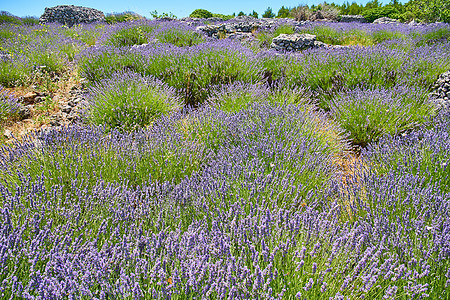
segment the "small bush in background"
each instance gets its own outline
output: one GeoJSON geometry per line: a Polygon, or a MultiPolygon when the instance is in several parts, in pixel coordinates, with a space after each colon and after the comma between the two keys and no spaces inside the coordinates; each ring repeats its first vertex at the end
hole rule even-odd
{"type": "Polygon", "coordinates": [[[113,47],[122,47],[127,46],[140,45],[148,43],[151,38],[150,35],[155,30],[156,26],[140,24],[140,25],[127,26],[117,31],[109,36],[104,44],[115,46],[113,47]]]}
{"type": "Polygon", "coordinates": [[[290,12],[290,14],[295,20],[300,21],[304,21],[308,20],[311,14],[311,12],[307,5],[300,5],[300,6],[293,8],[290,12]]]}
{"type": "Polygon", "coordinates": [[[179,27],[172,27],[168,26],[156,31],[154,37],[161,43],[166,43],[174,45],[178,47],[183,47],[196,45],[204,42],[204,37],[199,33],[193,30],[187,28],[179,27]]]}
{"type": "Polygon", "coordinates": [[[18,25],[22,23],[19,17],[15,16],[10,13],[6,11],[1,11],[0,14],[0,24],[7,23],[14,24],[18,24],[18,25]]]}
{"type": "Polygon", "coordinates": [[[362,13],[362,14],[367,21],[372,22],[377,19],[383,17],[388,17],[392,18],[394,15],[398,15],[399,13],[397,9],[395,7],[391,6],[387,6],[383,7],[380,7],[367,10],[362,13]]]}
{"type": "Polygon", "coordinates": [[[129,21],[143,19],[144,17],[134,12],[128,11],[127,12],[119,13],[110,13],[105,16],[105,19],[106,23],[111,24],[124,22],[128,22],[129,21]]]}
{"type": "Polygon", "coordinates": [[[203,9],[195,9],[189,16],[189,17],[194,18],[204,18],[204,19],[213,17],[213,14],[207,10],[203,9]]]}
{"type": "Polygon", "coordinates": [[[117,72],[110,78],[102,81],[90,88],[90,94],[89,98],[90,106],[86,113],[87,120],[91,123],[99,125],[103,125],[109,128],[117,128],[123,130],[132,130],[150,125],[157,118],[181,107],[181,99],[175,95],[175,90],[153,77],[145,76],[130,72],[117,72]]]}

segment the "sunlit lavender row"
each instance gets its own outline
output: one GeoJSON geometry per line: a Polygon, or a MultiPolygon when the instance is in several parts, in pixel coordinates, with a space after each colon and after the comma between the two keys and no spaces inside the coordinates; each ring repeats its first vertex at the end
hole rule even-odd
{"type": "Polygon", "coordinates": [[[5,56],[0,62],[0,127],[17,122],[24,98],[13,93],[32,85],[45,88],[45,93],[56,95],[65,82],[78,80],[83,99],[76,124],[47,127],[2,143],[0,157],[0,296],[6,299],[450,299],[450,115],[446,106],[450,87],[441,75],[450,70],[450,26],[443,24],[419,25],[312,23],[291,27],[285,20],[269,30],[254,30],[252,40],[216,39],[187,23],[137,20],[114,25],[96,24],[68,27],[56,25],[0,26],[0,38],[5,56]],[[325,46],[293,53],[268,48],[267,39],[296,32],[314,34],[325,46]]]}

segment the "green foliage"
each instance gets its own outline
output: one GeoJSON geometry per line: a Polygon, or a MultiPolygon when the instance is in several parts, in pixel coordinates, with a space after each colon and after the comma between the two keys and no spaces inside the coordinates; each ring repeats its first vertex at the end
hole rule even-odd
{"type": "Polygon", "coordinates": [[[181,55],[174,53],[168,53],[164,55],[156,55],[151,57],[147,57],[139,53],[130,53],[120,54],[112,52],[104,52],[91,57],[87,56],[80,60],[79,65],[83,75],[92,83],[108,78],[112,72],[119,71],[123,69],[130,69],[144,75],[152,75],[163,81],[171,87],[172,87],[183,93],[184,103],[196,106],[203,102],[209,95],[212,87],[226,83],[231,83],[237,81],[248,82],[256,82],[261,79],[261,75],[258,69],[259,64],[254,62],[250,66],[247,59],[241,52],[237,51],[215,49],[181,55]]]}
{"type": "Polygon", "coordinates": [[[204,42],[203,36],[199,33],[194,31],[188,30],[184,30],[176,28],[170,28],[172,29],[162,31],[154,36],[162,43],[168,43],[180,47],[188,46],[192,46],[204,42]]]}
{"type": "Polygon", "coordinates": [[[387,17],[391,18],[395,15],[399,13],[399,12],[395,7],[391,6],[384,6],[386,7],[382,7],[370,9],[363,12],[362,14],[367,21],[372,22],[377,19],[383,17],[387,17]]]}
{"type": "Polygon", "coordinates": [[[151,12],[150,11],[151,16],[155,19],[168,18],[173,19],[177,19],[177,17],[173,14],[170,12],[168,13],[164,12],[161,14],[157,14],[159,13],[155,10],[151,12]]]}
{"type": "Polygon", "coordinates": [[[245,13],[242,11],[241,10],[238,14],[238,16],[245,16],[245,13]]]}
{"type": "Polygon", "coordinates": [[[315,27],[304,29],[300,32],[316,35],[317,40],[331,45],[357,45],[368,46],[373,45],[373,39],[366,31],[357,29],[345,31],[339,31],[333,28],[326,26],[315,26],[315,27]]]}
{"type": "Polygon", "coordinates": [[[233,16],[235,15],[229,15],[219,14],[213,13],[213,17],[214,17],[220,18],[224,20],[229,20],[235,17],[233,16]]]}
{"type": "Polygon", "coordinates": [[[254,10],[253,9],[252,13],[249,14],[249,16],[251,16],[255,18],[258,18],[259,17],[257,12],[254,10]]]}
{"type": "Polygon", "coordinates": [[[6,23],[15,24],[20,24],[22,23],[20,19],[20,18],[17,17],[13,15],[8,12],[4,11],[1,11],[0,14],[0,24],[6,23]]]}
{"type": "Polygon", "coordinates": [[[347,3],[343,3],[341,7],[340,5],[340,10],[342,15],[359,15],[363,12],[364,8],[363,6],[356,3],[357,2],[352,2],[352,4],[349,4],[349,2],[345,2],[347,3]]]}
{"type": "Polygon", "coordinates": [[[189,17],[194,18],[202,18],[206,19],[214,16],[213,15],[213,14],[207,10],[203,9],[195,9],[189,16],[189,17]]]}
{"type": "Polygon", "coordinates": [[[150,34],[155,30],[156,26],[142,25],[139,25],[131,27],[122,29],[114,33],[106,40],[105,44],[114,46],[119,47],[137,45],[148,43],[150,38],[150,34]]]}
{"type": "Polygon", "coordinates": [[[441,20],[446,23],[450,23],[450,9],[446,9],[441,12],[441,20]]]}
{"type": "Polygon", "coordinates": [[[275,14],[273,12],[271,7],[268,7],[265,11],[263,15],[261,16],[264,18],[274,18],[275,16],[275,14]]]}
{"type": "Polygon", "coordinates": [[[277,16],[275,17],[280,18],[288,18],[290,15],[290,10],[289,8],[285,8],[283,5],[279,10],[277,16]]]}
{"type": "Polygon", "coordinates": [[[278,27],[277,27],[274,32],[270,33],[271,32],[267,32],[261,31],[256,34],[256,38],[259,42],[260,47],[269,47],[271,43],[272,39],[280,35],[281,34],[291,34],[295,33],[294,29],[292,26],[288,25],[282,25],[278,27]]]}
{"type": "Polygon", "coordinates": [[[22,25],[31,26],[39,24],[39,22],[38,18],[32,16],[28,16],[21,18],[18,17],[13,15],[8,12],[4,11],[0,11],[0,24],[6,24],[4,23],[11,24],[22,25]]]}
{"type": "Polygon", "coordinates": [[[106,15],[105,17],[106,23],[111,24],[126,22],[134,20],[142,19],[143,17],[136,13],[135,12],[127,11],[128,12],[116,13],[111,13],[106,15]]]}
{"type": "Polygon", "coordinates": [[[412,12],[414,19],[427,22],[431,22],[442,21],[447,22],[449,21],[450,1],[446,0],[411,0],[405,4],[406,10],[412,12]]]}
{"type": "Polygon", "coordinates": [[[38,25],[39,23],[39,19],[37,17],[29,16],[25,16],[27,17],[22,17],[21,20],[23,25],[30,26],[38,25]]]}
{"type": "Polygon", "coordinates": [[[11,87],[24,85],[30,77],[31,70],[24,64],[17,62],[0,61],[0,85],[7,87],[11,87]]]}

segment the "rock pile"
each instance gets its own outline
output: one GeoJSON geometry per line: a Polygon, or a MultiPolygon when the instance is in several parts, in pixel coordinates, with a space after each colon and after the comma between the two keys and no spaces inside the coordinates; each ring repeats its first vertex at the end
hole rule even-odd
{"type": "Polygon", "coordinates": [[[443,108],[446,109],[450,109],[450,71],[447,71],[439,76],[438,80],[436,82],[434,88],[434,92],[430,94],[432,98],[438,106],[443,108]]]}
{"type": "Polygon", "coordinates": [[[50,126],[63,126],[76,124],[80,122],[83,109],[84,109],[88,106],[88,102],[85,99],[85,92],[79,87],[75,86],[69,93],[70,95],[68,99],[66,98],[60,101],[59,105],[60,109],[54,114],[50,116],[50,126]]]}
{"type": "Polygon", "coordinates": [[[0,51],[0,61],[10,61],[12,58],[10,54],[5,51],[1,50],[0,51]]]}
{"type": "Polygon", "coordinates": [[[40,17],[39,21],[41,24],[57,22],[68,26],[72,26],[76,24],[84,23],[103,22],[105,21],[105,15],[101,11],[91,8],[84,7],[80,6],[66,5],[61,5],[49,8],[45,8],[44,14],[40,17]]]}
{"type": "Polygon", "coordinates": [[[315,47],[316,39],[316,35],[306,34],[301,34],[295,33],[297,34],[282,34],[272,40],[271,48],[281,51],[297,51],[315,47]]]}
{"type": "Polygon", "coordinates": [[[400,22],[398,20],[386,17],[381,17],[383,18],[379,18],[373,21],[373,24],[399,24],[400,22]]]}
{"type": "Polygon", "coordinates": [[[207,36],[215,38],[226,38],[232,35],[236,36],[236,33],[250,33],[254,32],[258,30],[265,30],[269,31],[274,29],[280,26],[280,21],[284,22],[287,25],[293,26],[295,29],[309,22],[305,21],[301,22],[290,19],[272,19],[266,18],[258,19],[248,16],[243,17],[238,17],[223,23],[210,25],[206,25],[198,26],[197,30],[204,32],[207,36]]]}
{"type": "Polygon", "coordinates": [[[368,21],[361,15],[341,15],[339,21],[342,22],[352,22],[367,23],[368,21]]]}

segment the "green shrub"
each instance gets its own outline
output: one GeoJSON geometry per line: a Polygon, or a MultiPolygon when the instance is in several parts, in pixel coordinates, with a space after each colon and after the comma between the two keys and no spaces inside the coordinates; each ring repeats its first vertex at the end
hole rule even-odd
{"type": "Polygon", "coordinates": [[[122,13],[111,13],[106,15],[105,18],[106,23],[111,24],[117,23],[126,22],[134,20],[142,19],[143,17],[138,14],[134,12],[124,12],[122,13]]]}
{"type": "Polygon", "coordinates": [[[383,17],[391,17],[395,14],[399,13],[397,9],[395,7],[391,6],[387,6],[383,7],[380,7],[367,10],[362,13],[362,14],[366,20],[367,19],[370,23],[377,19],[383,17]]]}
{"type": "Polygon", "coordinates": [[[275,14],[273,12],[271,7],[268,7],[262,16],[264,18],[274,18],[275,16],[275,14]]]}
{"type": "Polygon", "coordinates": [[[219,14],[213,13],[213,15],[211,16],[215,17],[220,18],[224,20],[229,20],[235,17],[233,15],[229,15],[219,14]]]}
{"type": "Polygon", "coordinates": [[[200,33],[193,31],[189,30],[185,30],[178,28],[170,28],[169,30],[165,30],[161,31],[155,35],[159,42],[164,43],[168,43],[180,47],[191,46],[199,44],[204,42],[204,38],[200,33]]]}
{"type": "Polygon", "coordinates": [[[441,20],[446,23],[450,23],[450,9],[446,9],[441,12],[441,20]]]}
{"type": "Polygon", "coordinates": [[[204,9],[195,9],[189,16],[189,17],[194,18],[201,18],[206,19],[214,16],[213,15],[211,12],[210,12],[204,9]]]}
{"type": "Polygon", "coordinates": [[[31,16],[28,16],[21,18],[22,24],[27,26],[31,26],[38,25],[39,23],[39,19],[35,17],[31,16]]]}
{"type": "Polygon", "coordinates": [[[430,119],[434,116],[436,109],[434,105],[428,100],[428,91],[424,89],[414,88],[407,89],[401,88],[393,88],[391,89],[379,88],[373,89],[358,89],[353,91],[340,94],[332,100],[330,107],[334,118],[340,125],[344,129],[350,134],[350,138],[354,144],[365,146],[370,143],[378,141],[382,136],[398,134],[414,128],[430,119]]]}
{"type": "Polygon", "coordinates": [[[1,11],[0,14],[0,24],[7,23],[16,24],[20,24],[22,23],[19,17],[17,17],[13,15],[8,12],[4,11],[1,11]]]}
{"type": "Polygon", "coordinates": [[[114,33],[106,40],[105,44],[110,45],[117,47],[131,46],[136,45],[140,45],[148,43],[150,38],[150,34],[155,30],[156,26],[141,25],[137,25],[137,26],[125,28],[118,31],[114,33]]]}

